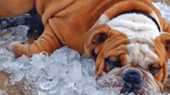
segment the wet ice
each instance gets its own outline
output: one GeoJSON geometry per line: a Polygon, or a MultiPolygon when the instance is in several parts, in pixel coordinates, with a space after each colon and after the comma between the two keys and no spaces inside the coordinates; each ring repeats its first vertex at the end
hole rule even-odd
{"type": "MultiPolygon", "coordinates": [[[[63,47],[63,48],[57,50],[50,56],[42,54],[44,53],[34,55],[33,57],[29,59],[28,57],[24,56],[24,55],[15,60],[14,59],[9,61],[8,62],[8,63],[3,62],[3,69],[13,74],[12,76],[11,74],[11,83],[13,84],[22,80],[24,79],[28,80],[25,82],[31,83],[32,86],[29,89],[36,90],[39,95],[90,95],[99,95],[100,91],[97,88],[97,86],[94,75],[95,77],[94,61],[84,56],[81,57],[77,52],[67,47],[63,47]]],[[[111,95],[106,93],[105,93],[105,95],[111,95]]]]}
{"type": "Polygon", "coordinates": [[[0,90],[0,95],[6,95],[6,92],[2,90],[0,90]]]}
{"type": "Polygon", "coordinates": [[[160,11],[163,17],[164,19],[165,17],[165,21],[166,19],[169,23],[170,21],[170,17],[169,19],[170,15],[170,10],[169,12],[170,6],[168,6],[165,4],[157,3],[153,3],[155,7],[159,9],[160,10],[162,11],[160,11]]]}

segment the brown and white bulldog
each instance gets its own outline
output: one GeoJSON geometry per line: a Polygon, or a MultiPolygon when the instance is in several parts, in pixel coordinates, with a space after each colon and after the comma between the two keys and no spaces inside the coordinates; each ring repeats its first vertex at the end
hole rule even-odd
{"type": "MultiPolygon", "coordinates": [[[[42,52],[43,51],[49,54],[61,46],[66,45],[82,53],[86,53],[90,57],[95,58],[96,62],[95,66],[96,68],[96,74],[97,78],[101,77],[105,78],[106,77],[113,76],[118,77],[106,86],[110,88],[113,83],[113,88],[117,89],[120,93],[127,92],[133,92],[137,94],[146,94],[149,92],[156,92],[163,91],[163,87],[167,79],[167,63],[170,56],[170,34],[166,32],[170,32],[170,26],[161,16],[159,12],[152,4],[150,0],[0,0],[0,16],[14,16],[19,15],[28,11],[35,7],[42,18],[42,21],[45,27],[43,34],[35,41],[30,45],[24,45],[17,43],[12,43],[9,48],[15,53],[17,57],[25,54],[31,57],[33,54],[42,52]]],[[[104,82],[103,85],[99,79],[98,83],[105,86],[104,82]]]]}
{"type": "Polygon", "coordinates": [[[136,94],[144,95],[148,95],[151,93],[162,91],[167,78],[167,62],[170,56],[170,39],[169,28],[168,24],[161,18],[160,14],[150,3],[146,3],[146,1],[131,0],[127,0],[115,4],[104,13],[90,30],[85,36],[86,41],[84,45],[84,48],[87,55],[96,59],[96,63],[95,65],[97,73],[97,77],[104,77],[98,80],[98,85],[106,87],[110,87],[116,90],[121,93],[126,92],[133,92],[136,94]]]}

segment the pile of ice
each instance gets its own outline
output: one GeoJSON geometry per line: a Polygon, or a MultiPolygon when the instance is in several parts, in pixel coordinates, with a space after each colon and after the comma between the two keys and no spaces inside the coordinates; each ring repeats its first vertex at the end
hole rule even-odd
{"type": "Polygon", "coordinates": [[[108,90],[98,90],[97,87],[95,80],[95,74],[94,61],[91,59],[89,59],[83,55],[84,56],[80,56],[79,53],[66,47],[56,50],[52,55],[48,56],[47,56],[43,53],[36,55],[35,55],[30,59],[24,55],[21,57],[15,60],[13,54],[5,49],[6,48],[0,48],[0,55],[4,55],[2,56],[1,57],[0,62],[2,62],[0,65],[0,70],[12,74],[11,79],[11,83],[13,84],[20,81],[25,78],[27,80],[26,83],[25,89],[34,90],[34,94],[36,93],[39,95],[112,95],[117,94],[112,91],[108,90]],[[31,84],[31,86],[27,87],[27,86],[31,84]]]}
{"type": "Polygon", "coordinates": [[[6,95],[6,92],[2,90],[0,90],[0,95],[6,95]]]}
{"type": "MultiPolygon", "coordinates": [[[[31,58],[29,58],[24,55],[16,59],[15,58],[13,53],[7,50],[4,46],[8,43],[15,40],[23,40],[23,42],[26,38],[26,34],[28,30],[28,26],[18,25],[20,26],[9,28],[5,30],[1,30],[0,33],[1,34],[5,33],[4,37],[0,37],[0,71],[3,71],[8,73],[11,74],[11,78],[10,83],[14,84],[23,80],[27,80],[25,82],[25,90],[32,90],[32,95],[115,95],[119,94],[115,91],[106,88],[104,89],[98,89],[98,87],[95,80],[95,73],[94,62],[93,60],[88,58],[84,55],[80,56],[77,52],[67,47],[64,47],[57,50],[51,55],[50,56],[46,55],[43,53],[35,55],[31,58]],[[11,29],[10,33],[6,33],[9,32],[10,28],[11,29]]],[[[170,17],[170,9],[167,5],[163,5],[159,3],[154,3],[154,4],[161,12],[165,18],[169,21],[168,17],[170,17]]],[[[5,95],[4,91],[0,90],[0,95],[5,95]]],[[[158,93],[154,95],[160,95],[160,93],[158,93]]],[[[133,93],[130,94],[133,95],[133,93]]]]}

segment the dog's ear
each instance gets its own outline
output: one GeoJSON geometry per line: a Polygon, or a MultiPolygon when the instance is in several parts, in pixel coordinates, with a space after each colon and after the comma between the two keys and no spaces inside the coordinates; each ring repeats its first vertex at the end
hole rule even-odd
{"type": "Polygon", "coordinates": [[[94,29],[88,32],[86,38],[87,36],[90,37],[89,40],[91,43],[91,44],[95,45],[103,43],[108,37],[109,35],[109,31],[111,30],[109,26],[107,25],[104,25],[97,27],[94,29]]]}
{"type": "Polygon", "coordinates": [[[102,46],[101,45],[111,34],[108,32],[111,30],[109,26],[107,25],[101,25],[101,26],[94,28],[94,29],[87,32],[84,37],[84,49],[86,54],[90,57],[92,57],[93,56],[94,58],[94,54],[95,54],[93,50],[98,46],[102,46]]]}
{"type": "Polygon", "coordinates": [[[106,31],[101,31],[93,35],[91,42],[91,43],[95,45],[96,44],[100,44],[104,42],[108,37],[108,35],[104,32],[106,31]]]}
{"type": "Polygon", "coordinates": [[[170,33],[164,32],[162,32],[154,41],[154,43],[156,47],[155,46],[155,51],[157,54],[159,58],[160,64],[162,68],[161,69],[159,72],[161,74],[157,74],[157,80],[159,80],[162,84],[166,84],[165,83],[167,79],[168,73],[167,74],[168,69],[167,71],[168,67],[167,69],[167,63],[170,57],[170,33]]]}
{"type": "Polygon", "coordinates": [[[162,32],[160,36],[156,38],[164,47],[168,56],[169,59],[170,57],[170,33],[164,32],[163,33],[162,32]]]}

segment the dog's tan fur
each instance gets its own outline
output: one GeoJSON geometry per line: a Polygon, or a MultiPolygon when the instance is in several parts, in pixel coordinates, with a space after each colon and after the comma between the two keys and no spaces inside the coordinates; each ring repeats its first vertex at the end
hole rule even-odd
{"type": "Polygon", "coordinates": [[[36,1],[30,0],[0,0],[1,7],[0,16],[5,16],[5,17],[9,16],[13,16],[21,14],[33,8],[32,6],[34,6],[37,10],[39,14],[42,18],[43,23],[45,27],[43,34],[38,38],[38,40],[33,42],[33,44],[29,45],[14,45],[13,50],[16,54],[16,56],[20,56],[23,54],[30,56],[35,53],[39,53],[43,51],[48,52],[46,53],[51,53],[56,49],[64,45],[66,45],[80,52],[81,53],[83,53],[83,37],[84,33],[90,29],[102,13],[107,9],[113,4],[117,1],[113,0],[85,0],[87,1],[81,0],[34,0],[36,1]],[[30,4],[27,6],[25,5],[30,4]]]}

